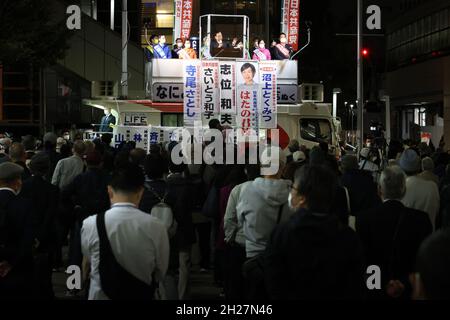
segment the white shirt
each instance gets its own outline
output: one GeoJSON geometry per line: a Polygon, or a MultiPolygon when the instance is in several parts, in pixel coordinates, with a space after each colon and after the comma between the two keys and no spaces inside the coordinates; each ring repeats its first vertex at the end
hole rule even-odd
{"type": "Polygon", "coordinates": [[[74,155],[64,159],[59,160],[56,166],[52,179],[52,184],[57,186],[62,189],[73,181],[74,178],[83,172],[84,168],[84,161],[78,155],[74,155]]]}
{"type": "Polygon", "coordinates": [[[226,242],[230,242],[235,234],[235,242],[245,247],[245,237],[242,224],[238,224],[237,206],[240,200],[240,197],[244,189],[253,181],[247,181],[233,188],[230,194],[228,199],[226,211],[224,217],[224,228],[225,238],[226,242]]]}
{"type": "MultiPolygon", "coordinates": [[[[150,215],[139,210],[132,204],[127,203],[116,203],[105,213],[105,223],[107,235],[114,255],[118,263],[130,273],[140,280],[149,285],[152,283],[152,274],[155,270],[155,276],[158,281],[164,278],[168,267],[169,257],[169,241],[167,231],[163,224],[158,220],[150,215]]],[[[99,269],[100,255],[98,231],[97,233],[96,220],[97,216],[95,215],[84,220],[81,232],[81,242],[83,255],[89,260],[91,269],[90,278],[89,300],[108,300],[101,288],[99,269]]]]}
{"type": "Polygon", "coordinates": [[[438,214],[440,205],[440,198],[439,191],[437,186],[434,182],[425,180],[417,176],[411,176],[406,179],[406,193],[403,199],[402,198],[402,203],[407,207],[422,211],[428,214],[434,230],[436,218],[438,214]]]}

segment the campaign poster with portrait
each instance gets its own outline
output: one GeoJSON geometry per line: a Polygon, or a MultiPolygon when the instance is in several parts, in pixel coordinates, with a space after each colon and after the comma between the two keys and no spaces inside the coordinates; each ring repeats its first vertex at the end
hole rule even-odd
{"type": "Polygon", "coordinates": [[[236,83],[238,88],[243,85],[250,86],[259,85],[259,67],[258,62],[252,61],[242,61],[236,63],[236,83]]]}

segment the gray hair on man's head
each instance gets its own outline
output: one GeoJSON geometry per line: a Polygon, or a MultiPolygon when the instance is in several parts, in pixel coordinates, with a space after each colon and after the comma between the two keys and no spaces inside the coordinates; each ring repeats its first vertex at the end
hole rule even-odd
{"type": "Polygon", "coordinates": [[[434,171],[435,166],[433,160],[429,157],[424,157],[426,158],[422,159],[422,170],[425,171],[434,171]]]}
{"type": "Polygon", "coordinates": [[[389,199],[390,200],[398,200],[402,199],[406,191],[406,175],[400,167],[395,165],[396,166],[391,166],[386,168],[381,174],[379,182],[379,186],[381,190],[382,196],[385,200],[389,199]]]}

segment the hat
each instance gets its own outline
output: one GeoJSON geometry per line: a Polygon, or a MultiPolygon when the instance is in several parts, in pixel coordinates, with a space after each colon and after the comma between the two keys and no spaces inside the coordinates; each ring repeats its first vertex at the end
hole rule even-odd
{"type": "Polygon", "coordinates": [[[22,173],[24,169],[20,166],[14,163],[10,162],[5,162],[1,164],[0,165],[0,180],[11,180],[15,179],[20,178],[22,173]]]}
{"type": "Polygon", "coordinates": [[[304,152],[300,151],[297,151],[293,153],[292,158],[293,156],[293,161],[296,162],[302,162],[306,160],[306,154],[305,156],[304,152]]]}
{"type": "Polygon", "coordinates": [[[421,165],[421,161],[419,156],[415,151],[411,149],[406,149],[403,153],[400,158],[399,163],[400,167],[407,173],[415,173],[420,171],[421,165]]]}
{"type": "Polygon", "coordinates": [[[101,164],[103,160],[102,157],[102,156],[99,151],[93,150],[95,151],[89,151],[86,155],[86,161],[88,165],[97,166],[101,164]]]}
{"type": "Polygon", "coordinates": [[[34,174],[41,175],[45,175],[48,171],[50,167],[50,160],[49,156],[45,153],[43,152],[39,152],[32,157],[29,165],[30,169],[30,171],[34,174]]]}
{"type": "Polygon", "coordinates": [[[44,135],[43,140],[44,144],[45,142],[49,142],[53,145],[56,145],[57,139],[57,137],[55,133],[51,132],[48,132],[44,135]]]}
{"type": "Polygon", "coordinates": [[[357,170],[359,166],[358,165],[358,161],[356,156],[354,155],[344,155],[341,160],[341,166],[344,171],[357,170]]]}

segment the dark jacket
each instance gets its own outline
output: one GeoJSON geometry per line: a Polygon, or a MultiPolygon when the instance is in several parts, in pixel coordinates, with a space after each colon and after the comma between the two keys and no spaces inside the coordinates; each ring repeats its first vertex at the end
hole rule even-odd
{"type": "MultiPolygon", "coordinates": [[[[393,200],[389,200],[377,207],[360,213],[357,217],[356,222],[357,233],[361,240],[363,245],[367,266],[376,265],[380,267],[381,271],[381,282],[383,289],[390,280],[399,280],[405,285],[406,289],[404,296],[409,298],[411,290],[409,283],[408,276],[414,269],[415,260],[418,249],[423,241],[432,231],[432,226],[427,214],[421,211],[405,207],[400,201],[393,200]]],[[[384,290],[371,290],[369,297],[376,298],[385,298],[384,290]]]]}
{"type": "Polygon", "coordinates": [[[6,261],[13,266],[14,271],[26,272],[31,269],[32,261],[32,249],[33,241],[31,217],[30,211],[31,205],[26,199],[16,195],[8,190],[0,190],[0,209],[2,213],[2,219],[5,219],[4,226],[1,237],[4,242],[0,247],[0,261],[6,261]]]}
{"type": "Polygon", "coordinates": [[[50,167],[46,175],[45,176],[45,180],[49,182],[53,181],[52,180],[53,174],[55,170],[56,166],[58,162],[61,158],[61,156],[56,152],[54,148],[52,149],[46,149],[44,152],[49,156],[50,160],[50,167]]]}
{"type": "Polygon", "coordinates": [[[33,176],[24,182],[21,193],[21,196],[25,197],[33,204],[32,211],[32,219],[33,237],[39,241],[39,250],[48,252],[55,243],[56,239],[56,219],[58,210],[59,196],[59,192],[58,188],[49,182],[45,181],[43,177],[37,176],[33,176]]]}
{"type": "Polygon", "coordinates": [[[21,175],[22,181],[24,181],[31,177],[31,173],[30,171],[24,162],[20,161],[14,163],[21,166],[23,168],[22,177],[21,175]]]}
{"type": "Polygon", "coordinates": [[[370,172],[365,171],[361,170],[353,170],[344,173],[341,177],[341,185],[347,188],[349,193],[351,209],[351,215],[355,216],[360,212],[377,206],[381,204],[381,201],[378,195],[377,191],[377,187],[373,180],[373,177],[370,172]]]}
{"type": "Polygon", "coordinates": [[[90,216],[104,212],[110,208],[110,201],[107,189],[108,184],[110,180],[110,176],[103,170],[98,168],[88,168],[88,170],[74,178],[74,180],[61,191],[61,199],[65,208],[71,211],[76,208],[74,218],[81,221],[90,216]]]}
{"type": "MultiPolygon", "coordinates": [[[[193,202],[193,189],[190,181],[179,174],[173,174],[168,176],[167,181],[159,180],[148,181],[146,184],[151,186],[160,198],[163,198],[166,193],[165,202],[171,207],[174,217],[177,222],[177,232],[173,240],[178,249],[183,249],[183,247],[188,247],[195,242],[194,226],[192,220],[193,202]]],[[[146,187],[140,205],[140,209],[145,212],[150,213],[153,207],[161,201],[146,187]]]]}
{"type": "Polygon", "coordinates": [[[356,234],[348,227],[340,223],[339,219],[334,215],[312,213],[306,210],[300,210],[287,222],[281,225],[275,230],[267,247],[265,255],[265,264],[266,286],[270,299],[343,299],[360,298],[363,291],[364,277],[362,250],[356,234]]]}

